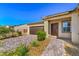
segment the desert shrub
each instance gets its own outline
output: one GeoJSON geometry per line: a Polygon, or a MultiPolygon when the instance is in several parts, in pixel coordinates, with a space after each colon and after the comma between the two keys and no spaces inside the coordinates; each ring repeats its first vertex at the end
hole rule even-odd
{"type": "Polygon", "coordinates": [[[0,40],[2,40],[6,38],[6,34],[1,34],[0,36],[0,40]]]}
{"type": "Polygon", "coordinates": [[[14,31],[14,29],[12,28],[7,28],[4,26],[0,26],[0,35],[2,36],[1,39],[3,39],[11,37],[12,36],[8,34],[15,32],[14,31]]]}
{"type": "Polygon", "coordinates": [[[9,28],[4,27],[0,27],[0,34],[5,34],[10,32],[9,28]]]}
{"type": "Polygon", "coordinates": [[[6,35],[4,34],[1,35],[2,39],[5,39],[6,35]]]}
{"type": "Polygon", "coordinates": [[[24,44],[20,44],[19,48],[18,46],[13,52],[12,50],[4,52],[0,52],[0,56],[28,56],[29,55],[28,52],[29,50],[24,44]]]}
{"type": "Polygon", "coordinates": [[[7,35],[6,33],[6,38],[9,38],[10,37],[9,32],[7,35]]]}
{"type": "Polygon", "coordinates": [[[16,37],[19,36],[17,32],[13,32],[15,33],[12,33],[12,37],[16,37]]]}
{"type": "Polygon", "coordinates": [[[46,36],[46,33],[43,31],[37,31],[37,37],[38,41],[42,41],[45,40],[46,36]]]}
{"type": "Polygon", "coordinates": [[[21,36],[22,36],[22,33],[19,31],[17,31],[18,35],[21,36]]]}
{"type": "Polygon", "coordinates": [[[12,33],[8,33],[7,35],[6,33],[6,38],[11,38],[12,37],[12,33]]]}
{"type": "Polygon", "coordinates": [[[31,44],[33,47],[37,47],[39,45],[37,40],[33,40],[31,43],[31,44]]]}
{"type": "Polygon", "coordinates": [[[15,52],[15,55],[22,56],[28,55],[27,54],[27,53],[29,50],[24,44],[20,44],[19,48],[18,46],[15,52]]]}
{"type": "Polygon", "coordinates": [[[7,55],[1,52],[0,55],[0,56],[4,56],[7,55]]]}
{"type": "Polygon", "coordinates": [[[0,52],[0,56],[14,56],[14,53],[16,52],[12,51],[6,51],[4,52],[0,52]]]}
{"type": "Polygon", "coordinates": [[[1,34],[0,36],[0,40],[2,40],[4,38],[1,34]]]}
{"type": "Polygon", "coordinates": [[[14,55],[14,51],[7,51],[9,52],[4,52],[4,55],[7,56],[13,56],[14,55]]]}

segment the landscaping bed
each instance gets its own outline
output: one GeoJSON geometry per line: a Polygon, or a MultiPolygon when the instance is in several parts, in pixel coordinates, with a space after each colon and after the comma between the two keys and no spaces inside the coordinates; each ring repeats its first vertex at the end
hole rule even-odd
{"type": "Polygon", "coordinates": [[[7,28],[4,26],[0,26],[0,40],[3,40],[9,38],[15,37],[22,36],[22,33],[20,31],[16,31],[12,28],[7,28]]]}
{"type": "MultiPolygon", "coordinates": [[[[25,44],[20,44],[16,49],[7,51],[5,52],[0,52],[0,56],[40,56],[46,48],[48,45],[50,41],[50,39],[46,39],[42,41],[37,41],[38,43],[37,44],[39,45],[35,46],[37,45],[33,45],[32,41],[28,46],[25,46],[25,44]]],[[[35,41],[36,41],[36,40],[35,39],[35,41]]]]}
{"type": "Polygon", "coordinates": [[[29,51],[28,54],[31,56],[40,56],[48,45],[50,41],[50,39],[46,39],[43,41],[38,41],[38,46],[34,47],[34,46],[31,45],[33,44],[29,44],[28,49],[29,47],[29,51]]]}
{"type": "MultiPolygon", "coordinates": [[[[9,50],[5,50],[6,51],[0,52],[0,56],[28,56],[29,55],[29,56],[40,56],[48,45],[50,41],[50,39],[48,39],[46,38],[46,33],[44,31],[39,31],[37,32],[37,38],[33,38],[33,37],[22,37],[21,39],[20,37],[15,38],[15,41],[14,38],[6,39],[4,42],[6,41],[6,43],[5,44],[1,45],[3,49],[4,47],[6,47],[6,49],[7,49],[7,46],[8,48],[12,48],[12,46],[15,47],[17,45],[17,43],[20,43],[15,49],[12,49],[10,50],[10,49],[9,50]],[[29,42],[29,39],[32,39],[32,41],[30,40],[30,42],[29,42]],[[13,44],[16,44],[16,45],[13,44]],[[25,41],[27,41],[25,42],[25,41]],[[15,42],[13,43],[13,42],[15,42]],[[17,41],[16,41],[17,40],[17,41]],[[11,42],[10,42],[11,41],[11,42]],[[9,44],[10,43],[10,44],[9,44]]],[[[0,48],[1,48],[1,47],[0,48]]]]}

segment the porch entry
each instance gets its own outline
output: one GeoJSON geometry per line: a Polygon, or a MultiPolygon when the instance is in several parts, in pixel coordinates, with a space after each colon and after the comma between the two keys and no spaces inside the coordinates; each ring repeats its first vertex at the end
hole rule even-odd
{"type": "Polygon", "coordinates": [[[51,35],[58,36],[58,23],[54,23],[52,24],[51,25],[51,35]]]}

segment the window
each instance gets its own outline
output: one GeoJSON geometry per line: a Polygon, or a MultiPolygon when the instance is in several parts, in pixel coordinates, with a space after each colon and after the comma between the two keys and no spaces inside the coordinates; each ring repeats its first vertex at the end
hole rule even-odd
{"type": "Polygon", "coordinates": [[[70,29],[70,25],[71,27],[70,21],[63,21],[62,27],[62,31],[65,32],[70,32],[71,30],[70,29]]]}
{"type": "Polygon", "coordinates": [[[24,29],[24,33],[28,32],[27,31],[27,29],[24,29]]]}

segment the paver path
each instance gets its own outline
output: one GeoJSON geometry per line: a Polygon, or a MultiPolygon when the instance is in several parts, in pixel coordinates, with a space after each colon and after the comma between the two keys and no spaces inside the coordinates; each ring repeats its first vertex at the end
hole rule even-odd
{"type": "Polygon", "coordinates": [[[51,37],[51,40],[49,44],[43,53],[42,56],[60,56],[64,55],[64,44],[62,40],[51,37]]]}
{"type": "MultiPolygon", "coordinates": [[[[20,36],[21,37],[9,38],[9,39],[6,39],[2,41],[3,42],[2,45],[0,45],[0,52],[2,52],[2,51],[7,51],[17,47],[20,43],[25,43],[26,44],[26,47],[33,39],[36,39],[36,36],[35,35],[25,35],[25,36],[20,36]]],[[[0,43],[1,44],[1,43],[0,43]]]]}

